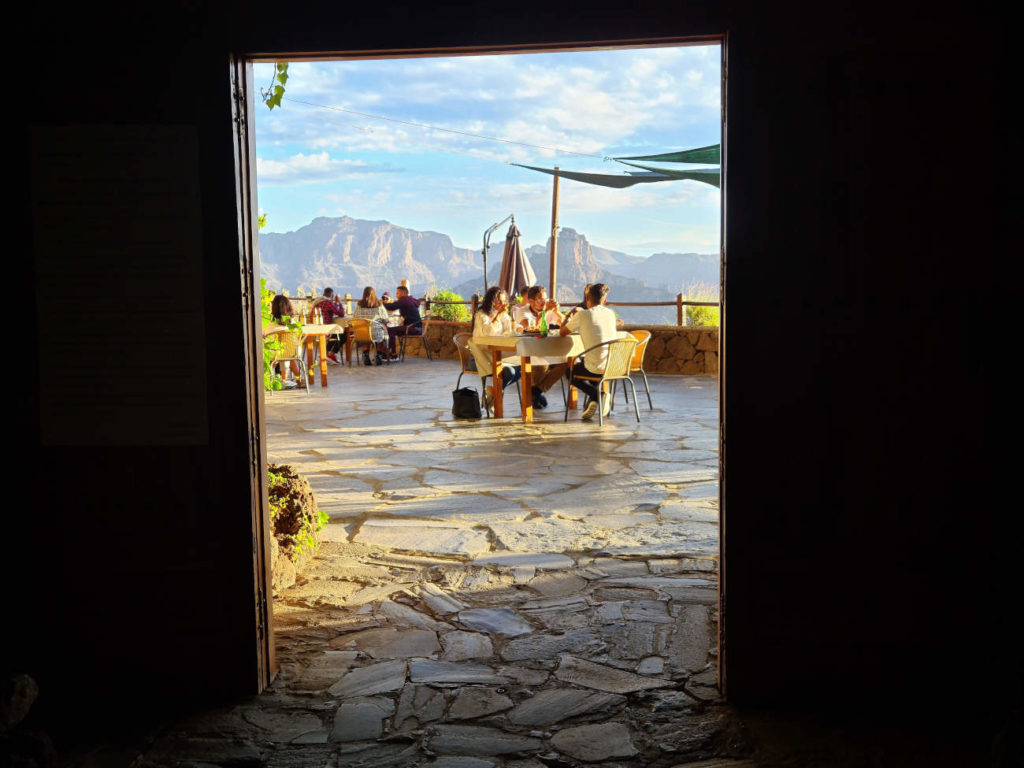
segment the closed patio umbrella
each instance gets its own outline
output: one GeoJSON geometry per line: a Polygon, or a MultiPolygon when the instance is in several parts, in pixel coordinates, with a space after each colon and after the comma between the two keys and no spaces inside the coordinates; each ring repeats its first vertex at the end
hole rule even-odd
{"type": "Polygon", "coordinates": [[[522,248],[520,232],[513,222],[507,233],[498,285],[507,291],[510,296],[523,291],[536,283],[536,275],[522,248]]]}

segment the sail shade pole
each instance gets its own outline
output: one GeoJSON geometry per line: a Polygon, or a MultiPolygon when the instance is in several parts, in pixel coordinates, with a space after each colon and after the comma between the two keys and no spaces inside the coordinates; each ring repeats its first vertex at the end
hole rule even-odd
{"type": "Polygon", "coordinates": [[[549,298],[557,301],[557,286],[556,282],[557,258],[558,203],[559,189],[559,177],[557,174],[559,167],[555,166],[556,173],[553,178],[552,214],[551,225],[550,250],[549,298]]]}

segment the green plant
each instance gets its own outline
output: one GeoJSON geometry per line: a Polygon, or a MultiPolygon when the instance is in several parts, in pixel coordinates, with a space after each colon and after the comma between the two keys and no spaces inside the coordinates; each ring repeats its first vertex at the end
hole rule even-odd
{"type": "MultiPolygon", "coordinates": [[[[690,305],[685,308],[686,325],[691,326],[709,326],[718,327],[720,319],[720,311],[719,306],[694,306],[690,305]]],[[[709,302],[719,302],[719,287],[700,281],[695,281],[683,286],[683,300],[709,302]]]]}
{"type": "Polygon", "coordinates": [[[281,101],[285,92],[285,85],[288,79],[288,62],[276,62],[274,76],[269,87],[260,91],[263,103],[271,110],[275,107],[281,107],[281,101]]]}
{"type": "Polygon", "coordinates": [[[470,309],[464,304],[437,304],[433,302],[442,301],[462,302],[464,297],[451,291],[441,290],[431,294],[431,309],[434,317],[441,320],[456,322],[468,321],[470,317],[470,309]]]}
{"type": "Polygon", "coordinates": [[[276,465],[270,464],[267,473],[267,493],[271,528],[281,547],[281,551],[293,562],[297,562],[304,554],[314,552],[317,544],[317,534],[329,521],[329,514],[314,508],[315,500],[306,480],[289,465],[276,465]]]}
{"type": "Polygon", "coordinates": [[[317,519],[308,526],[303,528],[297,535],[293,537],[293,545],[289,555],[290,559],[294,562],[305,552],[314,553],[317,543],[316,533],[323,529],[329,520],[329,515],[321,510],[317,510],[317,519]]]}

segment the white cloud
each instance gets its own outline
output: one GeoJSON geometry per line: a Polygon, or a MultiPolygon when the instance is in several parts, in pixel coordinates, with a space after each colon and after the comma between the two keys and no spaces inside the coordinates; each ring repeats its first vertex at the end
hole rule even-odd
{"type": "MultiPolygon", "coordinates": [[[[293,63],[287,97],[528,143],[598,153],[613,153],[649,130],[669,131],[695,122],[693,111],[717,108],[720,99],[717,56],[708,56],[706,48],[660,48],[598,53],[510,55],[359,62],[293,63]]],[[[467,151],[478,151],[490,141],[459,137],[405,125],[407,136],[393,143],[386,127],[401,125],[350,114],[311,109],[286,100],[284,109],[258,116],[258,130],[269,133],[271,140],[307,142],[309,148],[377,149],[398,152],[407,148],[408,135],[422,144],[425,138],[467,151]],[[310,120],[310,111],[324,113],[324,120],[310,120]],[[346,127],[337,121],[355,123],[346,127]]],[[[536,150],[542,158],[551,152],[536,150]]]]}
{"type": "Polygon", "coordinates": [[[362,178],[369,174],[379,173],[394,170],[371,165],[361,161],[343,160],[333,160],[326,151],[308,155],[301,153],[296,154],[284,160],[270,160],[257,157],[257,180],[261,184],[312,183],[347,178],[362,178]]]}

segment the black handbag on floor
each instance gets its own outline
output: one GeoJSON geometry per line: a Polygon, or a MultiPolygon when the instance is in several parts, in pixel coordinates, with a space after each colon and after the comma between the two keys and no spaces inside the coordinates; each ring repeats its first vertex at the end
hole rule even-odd
{"type": "Polygon", "coordinates": [[[456,418],[481,419],[482,415],[478,392],[475,388],[466,387],[452,391],[453,400],[452,413],[456,418]]]}

